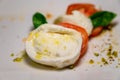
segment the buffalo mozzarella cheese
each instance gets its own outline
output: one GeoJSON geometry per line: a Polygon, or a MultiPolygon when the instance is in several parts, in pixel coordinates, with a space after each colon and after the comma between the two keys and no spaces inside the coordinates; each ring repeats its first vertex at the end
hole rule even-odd
{"type": "Polygon", "coordinates": [[[82,37],[80,33],[75,30],[63,27],[63,26],[52,24],[44,24],[42,25],[30,33],[26,41],[26,51],[29,57],[34,61],[38,63],[46,65],[51,66],[58,68],[62,68],[73,64],[77,61],[80,55],[81,48],[82,44],[82,37]]]}
{"type": "Polygon", "coordinates": [[[92,31],[93,27],[91,20],[86,16],[82,13],[78,11],[74,10],[76,11],[73,11],[71,15],[63,15],[59,17],[55,20],[55,23],[66,22],[68,22],[79,26],[83,28],[87,31],[88,35],[90,35],[92,31]]]}

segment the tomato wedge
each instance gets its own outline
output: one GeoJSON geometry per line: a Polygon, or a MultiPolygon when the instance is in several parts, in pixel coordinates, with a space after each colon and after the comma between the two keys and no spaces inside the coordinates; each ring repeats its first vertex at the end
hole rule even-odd
{"type": "Polygon", "coordinates": [[[69,5],[67,9],[66,14],[72,14],[73,9],[74,10],[77,10],[83,13],[87,16],[91,16],[93,14],[98,11],[93,4],[85,3],[75,3],[70,5],[69,5]]]}
{"type": "Polygon", "coordinates": [[[87,49],[88,43],[88,35],[85,29],[79,26],[69,23],[64,22],[59,24],[60,25],[62,25],[64,27],[73,29],[81,33],[83,41],[82,42],[82,47],[80,52],[81,54],[79,57],[79,58],[73,66],[79,65],[78,64],[80,59],[85,53],[87,49]]]}
{"type": "Polygon", "coordinates": [[[94,37],[98,35],[102,32],[103,28],[103,26],[99,26],[99,27],[93,29],[91,34],[90,37],[94,37]]]}

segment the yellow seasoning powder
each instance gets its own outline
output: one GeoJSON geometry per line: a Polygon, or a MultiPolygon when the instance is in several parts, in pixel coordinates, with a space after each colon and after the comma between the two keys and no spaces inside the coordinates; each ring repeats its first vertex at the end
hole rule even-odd
{"type": "Polygon", "coordinates": [[[18,57],[12,60],[15,62],[21,62],[23,59],[24,58],[18,57]]]}

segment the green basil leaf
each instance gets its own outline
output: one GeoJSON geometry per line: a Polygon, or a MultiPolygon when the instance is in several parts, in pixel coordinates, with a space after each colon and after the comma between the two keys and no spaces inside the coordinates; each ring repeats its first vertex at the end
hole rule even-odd
{"type": "Polygon", "coordinates": [[[99,26],[103,26],[104,27],[110,24],[110,23],[116,16],[116,14],[112,12],[106,11],[99,11],[101,12],[97,12],[91,16],[90,17],[91,20],[94,27],[95,28],[99,26]]]}
{"type": "Polygon", "coordinates": [[[45,19],[44,15],[40,14],[42,13],[37,12],[33,15],[32,19],[34,27],[35,28],[39,27],[41,25],[47,23],[46,18],[45,19]]]}

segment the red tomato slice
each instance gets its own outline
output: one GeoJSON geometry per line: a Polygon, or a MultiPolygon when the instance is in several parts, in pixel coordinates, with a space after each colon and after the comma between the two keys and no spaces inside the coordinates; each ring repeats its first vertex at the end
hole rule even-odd
{"type": "Polygon", "coordinates": [[[66,14],[72,14],[73,9],[74,10],[77,10],[83,13],[87,16],[89,16],[95,13],[96,11],[97,13],[97,10],[93,4],[85,3],[75,3],[70,5],[69,5],[67,9],[66,14]]]}
{"type": "MultiPolygon", "coordinates": [[[[72,14],[73,9],[74,10],[77,10],[81,12],[87,16],[88,16],[88,17],[92,15],[98,11],[99,11],[101,10],[97,10],[93,4],[85,3],[75,3],[70,5],[69,5],[67,9],[66,14],[72,14]]],[[[93,30],[90,36],[90,37],[94,37],[100,34],[103,29],[103,27],[101,26],[99,27],[98,27],[94,29],[93,30]]]]}
{"type": "Polygon", "coordinates": [[[79,26],[69,23],[61,23],[58,25],[61,25],[67,28],[70,28],[75,30],[81,33],[83,41],[82,42],[82,48],[80,52],[81,52],[80,58],[81,57],[85,54],[85,53],[87,49],[88,41],[88,35],[85,29],[79,26]]]}
{"type": "Polygon", "coordinates": [[[103,28],[103,26],[100,26],[94,29],[93,30],[90,36],[90,37],[94,37],[98,35],[102,32],[103,28]]]}

